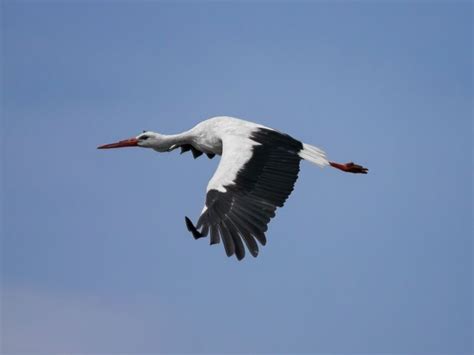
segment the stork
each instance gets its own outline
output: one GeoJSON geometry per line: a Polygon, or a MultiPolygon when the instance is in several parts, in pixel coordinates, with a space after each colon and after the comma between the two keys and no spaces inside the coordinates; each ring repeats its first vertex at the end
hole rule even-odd
{"type": "Polygon", "coordinates": [[[150,131],[145,131],[135,137],[110,144],[99,146],[98,149],[106,149],[126,147],[135,147],[150,148],[158,152],[170,152],[180,147],[182,153],[191,151],[195,159],[205,153],[211,159],[216,155],[222,156],[216,171],[208,184],[205,205],[195,226],[189,218],[185,217],[186,227],[195,239],[203,238],[209,234],[211,245],[222,242],[227,256],[235,255],[239,261],[245,257],[244,243],[252,256],[256,257],[259,251],[257,240],[263,247],[266,243],[267,226],[278,207],[282,207],[293,190],[298,176],[300,160],[306,160],[320,167],[331,166],[344,172],[366,174],[369,170],[352,162],[344,164],[328,161],[324,152],[316,147],[302,142],[286,134],[265,126],[233,117],[222,116],[208,119],[201,122],[191,129],[180,134],[166,135],[150,131]]]}

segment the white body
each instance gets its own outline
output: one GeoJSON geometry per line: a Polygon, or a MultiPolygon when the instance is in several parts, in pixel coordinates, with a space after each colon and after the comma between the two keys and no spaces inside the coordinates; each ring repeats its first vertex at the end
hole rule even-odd
{"type": "MultiPolygon", "coordinates": [[[[190,143],[198,149],[206,153],[210,153],[222,155],[220,163],[214,175],[208,184],[207,191],[214,189],[225,192],[225,186],[232,183],[241,167],[250,160],[252,153],[252,147],[258,143],[250,139],[252,132],[259,128],[273,129],[262,125],[236,118],[225,116],[219,116],[201,122],[183,135],[189,137],[190,143]]],[[[301,158],[322,167],[329,165],[324,152],[319,148],[303,143],[303,149],[299,154],[301,158]]]]}

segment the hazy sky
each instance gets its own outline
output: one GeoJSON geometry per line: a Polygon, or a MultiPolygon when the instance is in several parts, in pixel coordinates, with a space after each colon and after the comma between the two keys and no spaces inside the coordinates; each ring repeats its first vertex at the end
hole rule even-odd
{"type": "Polygon", "coordinates": [[[333,353],[472,353],[472,98],[472,37],[473,7],[471,2],[208,2],[108,2],[104,1],[42,2],[6,0],[2,2],[3,70],[2,157],[2,227],[1,348],[3,352],[70,353],[282,352],[333,353]],[[190,128],[199,121],[215,115],[231,115],[262,123],[324,148],[331,159],[344,162],[353,160],[370,168],[369,176],[349,175],[303,163],[296,190],[269,226],[267,243],[256,260],[249,256],[241,262],[226,257],[222,245],[209,247],[209,239],[195,241],[184,226],[185,214],[196,220],[204,203],[206,185],[219,160],[174,153],[160,154],[141,149],[98,151],[95,146],[139,134],[143,129],[173,134],[190,128]]]}

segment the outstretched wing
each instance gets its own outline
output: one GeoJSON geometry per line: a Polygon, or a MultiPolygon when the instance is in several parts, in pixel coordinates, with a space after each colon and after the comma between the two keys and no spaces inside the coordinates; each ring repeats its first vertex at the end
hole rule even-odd
{"type": "Polygon", "coordinates": [[[218,167],[208,186],[205,206],[196,226],[186,216],[186,225],[196,239],[210,234],[210,244],[217,244],[222,239],[227,256],[235,255],[240,261],[245,255],[244,243],[249,251],[255,258],[258,254],[257,240],[261,245],[266,245],[266,238],[265,234],[270,219],[274,217],[276,208],[282,207],[293,189],[298,176],[300,159],[298,154],[303,147],[301,142],[285,134],[269,129],[260,127],[252,130],[250,137],[231,136],[223,139],[223,154],[218,167]]]}

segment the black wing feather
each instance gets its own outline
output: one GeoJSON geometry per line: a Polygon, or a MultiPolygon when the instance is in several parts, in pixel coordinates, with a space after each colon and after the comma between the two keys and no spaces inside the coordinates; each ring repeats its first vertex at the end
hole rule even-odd
{"type": "MultiPolygon", "coordinates": [[[[235,255],[239,261],[245,256],[244,243],[252,256],[257,257],[259,249],[256,240],[263,246],[266,242],[267,225],[274,216],[277,208],[282,207],[293,190],[299,171],[300,156],[298,154],[303,147],[301,142],[285,134],[265,128],[259,128],[253,132],[250,138],[260,144],[253,146],[251,158],[239,171],[233,183],[225,187],[225,192],[212,189],[208,191],[206,198],[206,209],[200,217],[196,227],[186,221],[188,228],[193,234],[205,235],[210,231],[211,244],[216,244],[222,239],[227,256],[235,255]],[[201,233],[197,230],[202,227],[201,233]]],[[[194,156],[203,154],[191,147],[194,156]]]]}
{"type": "Polygon", "coordinates": [[[226,254],[229,258],[231,256],[235,253],[235,249],[233,240],[224,222],[222,220],[218,225],[218,226],[223,243],[226,254]]]}
{"type": "Polygon", "coordinates": [[[216,225],[210,225],[210,245],[216,244],[220,243],[220,238],[217,227],[216,225]]]}
{"type": "MultiPolygon", "coordinates": [[[[204,153],[193,146],[194,145],[188,144],[184,144],[179,146],[181,149],[180,155],[188,151],[192,151],[192,152],[194,159],[195,159],[202,155],[204,153]]],[[[211,153],[206,153],[206,154],[210,160],[211,159],[214,158],[215,154],[211,153]]]]}
{"type": "Polygon", "coordinates": [[[201,151],[197,149],[192,146],[191,148],[192,154],[194,158],[195,159],[202,155],[204,153],[202,152],[201,151]]]}
{"type": "Polygon", "coordinates": [[[191,150],[192,146],[189,144],[185,144],[180,146],[181,150],[180,154],[182,154],[186,152],[191,150]]]}
{"type": "Polygon", "coordinates": [[[232,238],[234,245],[235,253],[238,260],[242,260],[244,258],[245,254],[245,249],[242,241],[237,230],[232,222],[228,217],[224,222],[232,238]]]}

